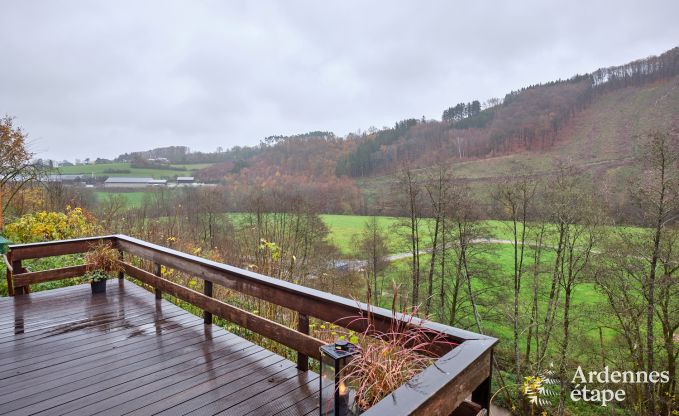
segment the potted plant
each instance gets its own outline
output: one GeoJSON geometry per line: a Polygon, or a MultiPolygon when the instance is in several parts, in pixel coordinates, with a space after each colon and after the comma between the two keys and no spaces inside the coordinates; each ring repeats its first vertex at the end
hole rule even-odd
{"type": "Polygon", "coordinates": [[[98,293],[105,293],[107,280],[115,274],[123,270],[118,261],[118,252],[107,244],[102,242],[95,245],[85,254],[85,262],[87,266],[87,271],[83,278],[91,283],[91,289],[93,294],[98,293]]]}
{"type": "MultiPolygon", "coordinates": [[[[436,358],[431,351],[436,348],[450,349],[459,345],[447,339],[443,334],[426,328],[414,320],[418,312],[417,307],[397,313],[397,304],[398,288],[394,287],[392,306],[393,319],[387,332],[375,329],[370,313],[353,318],[353,324],[363,320],[366,330],[360,334],[350,332],[341,336],[329,346],[321,346],[321,375],[320,380],[321,400],[320,404],[321,414],[338,414],[349,416],[361,414],[435,362],[436,358]],[[333,368],[326,373],[322,371],[328,366],[333,368]]],[[[332,324],[330,334],[335,337],[337,333],[332,324]]],[[[372,294],[368,289],[368,304],[372,294]]],[[[320,325],[323,330],[326,325],[320,325]]],[[[320,337],[325,338],[321,332],[320,337]]]]}

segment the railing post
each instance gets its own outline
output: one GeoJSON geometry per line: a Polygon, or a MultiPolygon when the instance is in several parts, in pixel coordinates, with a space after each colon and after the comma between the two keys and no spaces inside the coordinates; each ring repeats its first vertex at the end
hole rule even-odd
{"type": "MultiPolygon", "coordinates": [[[[21,260],[12,260],[11,263],[13,271],[13,275],[15,274],[19,274],[23,273],[22,262],[21,260]]],[[[29,292],[29,288],[24,286],[19,286],[21,287],[15,287],[14,290],[14,295],[23,295],[28,293],[29,292]]]]}
{"type": "MultiPolygon", "coordinates": [[[[213,296],[213,285],[212,281],[204,280],[204,295],[211,297],[213,296]]],[[[204,324],[209,325],[213,324],[212,323],[212,313],[203,310],[204,324]]]]}
{"type": "Polygon", "coordinates": [[[482,408],[486,409],[490,409],[491,389],[492,376],[493,364],[493,352],[491,352],[489,357],[490,363],[490,372],[488,378],[483,381],[472,393],[472,398],[471,396],[473,402],[479,404],[482,408]]]}
{"type": "MultiPolygon", "coordinates": [[[[119,261],[122,263],[124,260],[124,252],[120,249],[118,249],[119,257],[119,261]]],[[[123,272],[122,270],[118,272],[118,277],[119,279],[123,279],[124,277],[124,270],[123,272]]]]}
{"type": "MultiPolygon", "coordinates": [[[[155,276],[162,277],[161,266],[159,263],[154,262],[153,267],[155,276]]],[[[162,298],[162,292],[159,288],[155,288],[155,296],[156,300],[161,300],[162,298]]]]}
{"type": "MultiPolygon", "coordinates": [[[[298,316],[298,331],[306,335],[309,335],[309,319],[308,315],[299,313],[298,316]]],[[[309,363],[308,356],[297,352],[297,368],[302,371],[308,371],[309,363]]]]}

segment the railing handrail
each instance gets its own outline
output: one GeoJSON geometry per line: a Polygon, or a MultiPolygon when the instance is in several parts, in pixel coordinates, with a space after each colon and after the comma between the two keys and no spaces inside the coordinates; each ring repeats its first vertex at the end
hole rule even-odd
{"type": "MultiPolygon", "coordinates": [[[[467,377],[474,380],[486,380],[491,372],[490,359],[494,345],[499,341],[495,338],[402,314],[346,298],[210,260],[124,235],[103,236],[35,243],[9,245],[12,261],[20,264],[21,260],[67,254],[74,254],[88,251],[92,243],[98,241],[110,241],[118,250],[188,273],[205,280],[250,295],[304,314],[349,328],[361,329],[357,316],[369,313],[378,332],[388,330],[393,320],[404,322],[436,332],[459,344],[453,349],[440,350],[436,362],[369,410],[365,414],[408,414],[433,412],[447,408],[446,404],[456,407],[468,396],[452,386],[459,377],[467,377]]],[[[67,277],[83,271],[75,267],[61,269],[59,277],[67,277]]],[[[483,397],[475,397],[485,403],[485,387],[479,386],[475,390],[484,390],[483,397]]],[[[147,278],[160,277],[140,270],[136,273],[146,273],[147,278]]],[[[216,303],[211,301],[210,307],[219,307],[216,303]]],[[[39,276],[39,272],[31,274],[39,276]]]]}

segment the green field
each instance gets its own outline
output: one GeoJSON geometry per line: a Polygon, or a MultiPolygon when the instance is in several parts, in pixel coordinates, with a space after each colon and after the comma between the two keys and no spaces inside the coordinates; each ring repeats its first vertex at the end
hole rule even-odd
{"type": "MultiPolygon", "coordinates": [[[[371,217],[366,216],[325,214],[320,216],[329,230],[330,234],[329,240],[338,248],[343,255],[350,256],[355,255],[353,239],[362,232],[367,222],[371,217]]],[[[379,216],[378,225],[389,235],[389,254],[395,254],[409,251],[407,236],[408,231],[406,227],[407,223],[404,218],[388,217],[379,216]]],[[[482,221],[483,229],[483,237],[502,240],[512,240],[512,235],[511,223],[504,221],[489,220],[482,221]]],[[[430,234],[430,229],[433,225],[433,219],[421,219],[420,224],[422,235],[422,249],[426,249],[431,245],[430,234]]]]}
{"type": "Polygon", "coordinates": [[[106,201],[110,196],[115,195],[120,195],[124,197],[126,201],[126,208],[135,208],[141,206],[145,195],[148,191],[131,191],[127,192],[123,191],[115,192],[117,191],[95,191],[94,193],[97,203],[102,203],[106,201]]]}
{"type": "Polygon", "coordinates": [[[173,164],[172,167],[186,169],[181,170],[154,168],[148,169],[136,168],[132,168],[129,163],[111,163],[109,164],[100,164],[80,165],[61,167],[54,170],[53,173],[70,174],[79,174],[99,176],[139,177],[152,177],[156,179],[170,178],[178,176],[191,176],[198,170],[212,165],[210,164],[173,164]],[[118,173],[114,171],[124,171],[129,169],[129,172],[118,173]]]}
{"type": "MultiPolygon", "coordinates": [[[[504,288],[510,287],[513,281],[513,244],[483,244],[481,253],[472,262],[486,261],[488,273],[483,277],[476,276],[472,281],[472,285],[478,296],[483,331],[506,340],[513,339],[511,320],[507,318],[499,319],[499,316],[510,316],[509,308],[512,304],[512,293],[504,288]]],[[[573,295],[573,314],[582,318],[573,323],[574,329],[579,335],[578,342],[584,345],[599,345],[599,326],[603,328],[604,342],[610,341],[616,335],[612,329],[608,329],[610,317],[600,314],[606,307],[606,299],[597,289],[595,283],[585,278],[582,282],[575,287],[573,295]]],[[[358,258],[351,240],[364,229],[366,221],[371,217],[336,215],[322,215],[321,217],[330,230],[329,240],[335,244],[345,258],[358,258]]],[[[378,284],[381,290],[380,306],[389,308],[393,293],[393,284],[398,285],[401,295],[410,293],[410,258],[392,261],[384,272],[378,284]]],[[[397,228],[401,219],[390,217],[378,217],[379,224],[389,233],[389,250],[391,254],[408,252],[407,237],[397,228]]],[[[493,220],[481,222],[485,232],[485,237],[500,240],[512,240],[511,222],[493,220]]],[[[523,299],[530,299],[531,284],[532,276],[527,271],[521,290],[523,299]]],[[[422,273],[426,275],[431,257],[429,254],[420,254],[422,273]]],[[[551,279],[547,272],[540,276],[542,291],[546,291],[551,279]]],[[[554,260],[552,250],[546,250],[543,254],[543,264],[551,264],[554,260]]],[[[528,247],[525,260],[526,270],[530,270],[532,262],[532,250],[528,247]]],[[[353,296],[359,298],[364,296],[365,287],[354,288],[353,296]]],[[[539,308],[544,312],[547,302],[547,293],[543,293],[539,308]]],[[[430,242],[423,238],[421,249],[429,248],[430,242]]],[[[422,283],[421,293],[424,298],[426,290],[426,283],[422,283]]],[[[431,220],[423,220],[421,226],[426,227],[431,224],[431,220]]],[[[510,347],[508,342],[497,347],[502,350],[510,347]]],[[[473,325],[467,329],[477,331],[473,325]]],[[[524,304],[522,311],[529,307],[524,304]]]]}

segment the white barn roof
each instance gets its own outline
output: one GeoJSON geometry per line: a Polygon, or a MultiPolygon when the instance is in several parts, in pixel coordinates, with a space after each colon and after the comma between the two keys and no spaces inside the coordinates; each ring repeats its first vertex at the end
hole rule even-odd
{"type": "Polygon", "coordinates": [[[149,177],[145,178],[137,177],[110,177],[104,182],[111,184],[115,183],[130,184],[153,183],[154,179],[149,177]]]}

